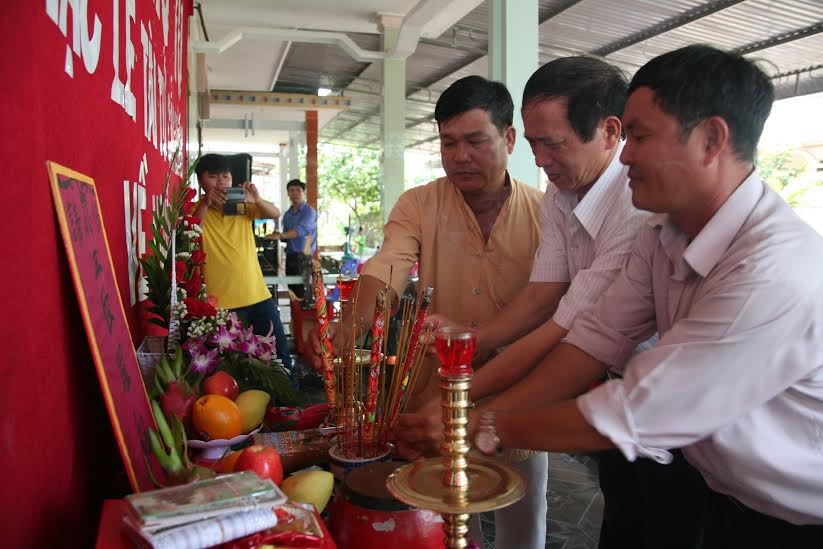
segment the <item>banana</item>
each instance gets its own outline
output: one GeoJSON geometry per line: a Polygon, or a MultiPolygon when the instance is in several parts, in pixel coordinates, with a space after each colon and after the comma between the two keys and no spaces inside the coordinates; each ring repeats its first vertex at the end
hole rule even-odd
{"type": "Polygon", "coordinates": [[[158,438],[156,446],[152,440],[152,435],[157,439],[157,435],[153,430],[149,429],[150,442],[152,449],[158,457],[164,469],[168,472],[173,472],[181,470],[183,465],[179,452],[175,443],[175,439],[157,400],[152,400],[151,403],[154,416],[162,442],[158,438]],[[158,451],[164,455],[163,459],[158,455],[158,451]]]}
{"type": "Polygon", "coordinates": [[[183,354],[182,347],[178,345],[175,350],[173,366],[172,370],[175,376],[175,380],[181,378],[183,373],[182,369],[183,363],[183,354]]]}
{"type": "Polygon", "coordinates": [[[165,354],[163,354],[160,359],[160,360],[156,366],[156,371],[164,385],[168,383],[177,379],[172,371],[167,358],[165,354]]]}
{"type": "Polygon", "coordinates": [[[166,453],[159,439],[157,434],[153,429],[149,429],[149,441],[151,450],[160,463],[162,468],[166,471],[170,471],[171,463],[169,457],[166,453]]]}
{"type": "Polygon", "coordinates": [[[152,409],[157,427],[163,442],[166,447],[174,448],[174,439],[164,414],[159,404],[156,400],[152,400],[152,409]]]}

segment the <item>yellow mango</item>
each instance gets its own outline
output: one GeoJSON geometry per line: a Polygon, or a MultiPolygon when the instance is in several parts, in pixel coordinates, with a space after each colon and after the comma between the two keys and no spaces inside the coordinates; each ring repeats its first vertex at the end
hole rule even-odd
{"type": "Polygon", "coordinates": [[[320,470],[310,470],[297,473],[286,478],[281,484],[281,488],[290,500],[303,503],[313,504],[319,513],[323,511],[329,500],[333,489],[334,476],[331,472],[320,470]]]}
{"type": "Polygon", "coordinates": [[[271,398],[269,393],[261,390],[253,389],[240,393],[235,400],[235,404],[239,407],[243,426],[243,433],[247,433],[256,428],[262,423],[264,417],[271,398]]]}

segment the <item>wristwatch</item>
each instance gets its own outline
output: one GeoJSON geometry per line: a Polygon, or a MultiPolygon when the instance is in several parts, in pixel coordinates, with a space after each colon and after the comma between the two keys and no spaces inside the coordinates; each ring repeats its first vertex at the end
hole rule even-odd
{"type": "Polygon", "coordinates": [[[474,436],[474,444],[477,449],[484,454],[489,456],[499,454],[501,451],[500,439],[497,434],[496,429],[496,417],[494,411],[484,411],[480,417],[477,429],[474,436]]]}

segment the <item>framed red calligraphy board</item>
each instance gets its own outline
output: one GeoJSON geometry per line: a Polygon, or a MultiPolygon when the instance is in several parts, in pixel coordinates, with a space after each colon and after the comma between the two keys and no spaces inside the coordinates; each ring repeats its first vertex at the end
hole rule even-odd
{"type": "Polygon", "coordinates": [[[53,199],[91,351],[114,432],[132,488],[135,492],[154,488],[150,472],[157,478],[163,478],[155,459],[149,464],[150,450],[146,434],[149,428],[156,429],[119,293],[94,181],[90,178],[53,162],[47,162],[53,199]]]}

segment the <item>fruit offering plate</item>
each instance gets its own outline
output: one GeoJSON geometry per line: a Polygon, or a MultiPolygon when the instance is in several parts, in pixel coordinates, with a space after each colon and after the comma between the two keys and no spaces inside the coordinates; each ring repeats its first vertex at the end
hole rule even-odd
{"type": "Polygon", "coordinates": [[[215,439],[207,441],[196,439],[188,440],[187,443],[189,447],[202,450],[201,459],[211,460],[215,460],[219,459],[225,455],[231,447],[242,443],[260,431],[262,425],[248,433],[239,435],[230,439],[215,439]]]}

